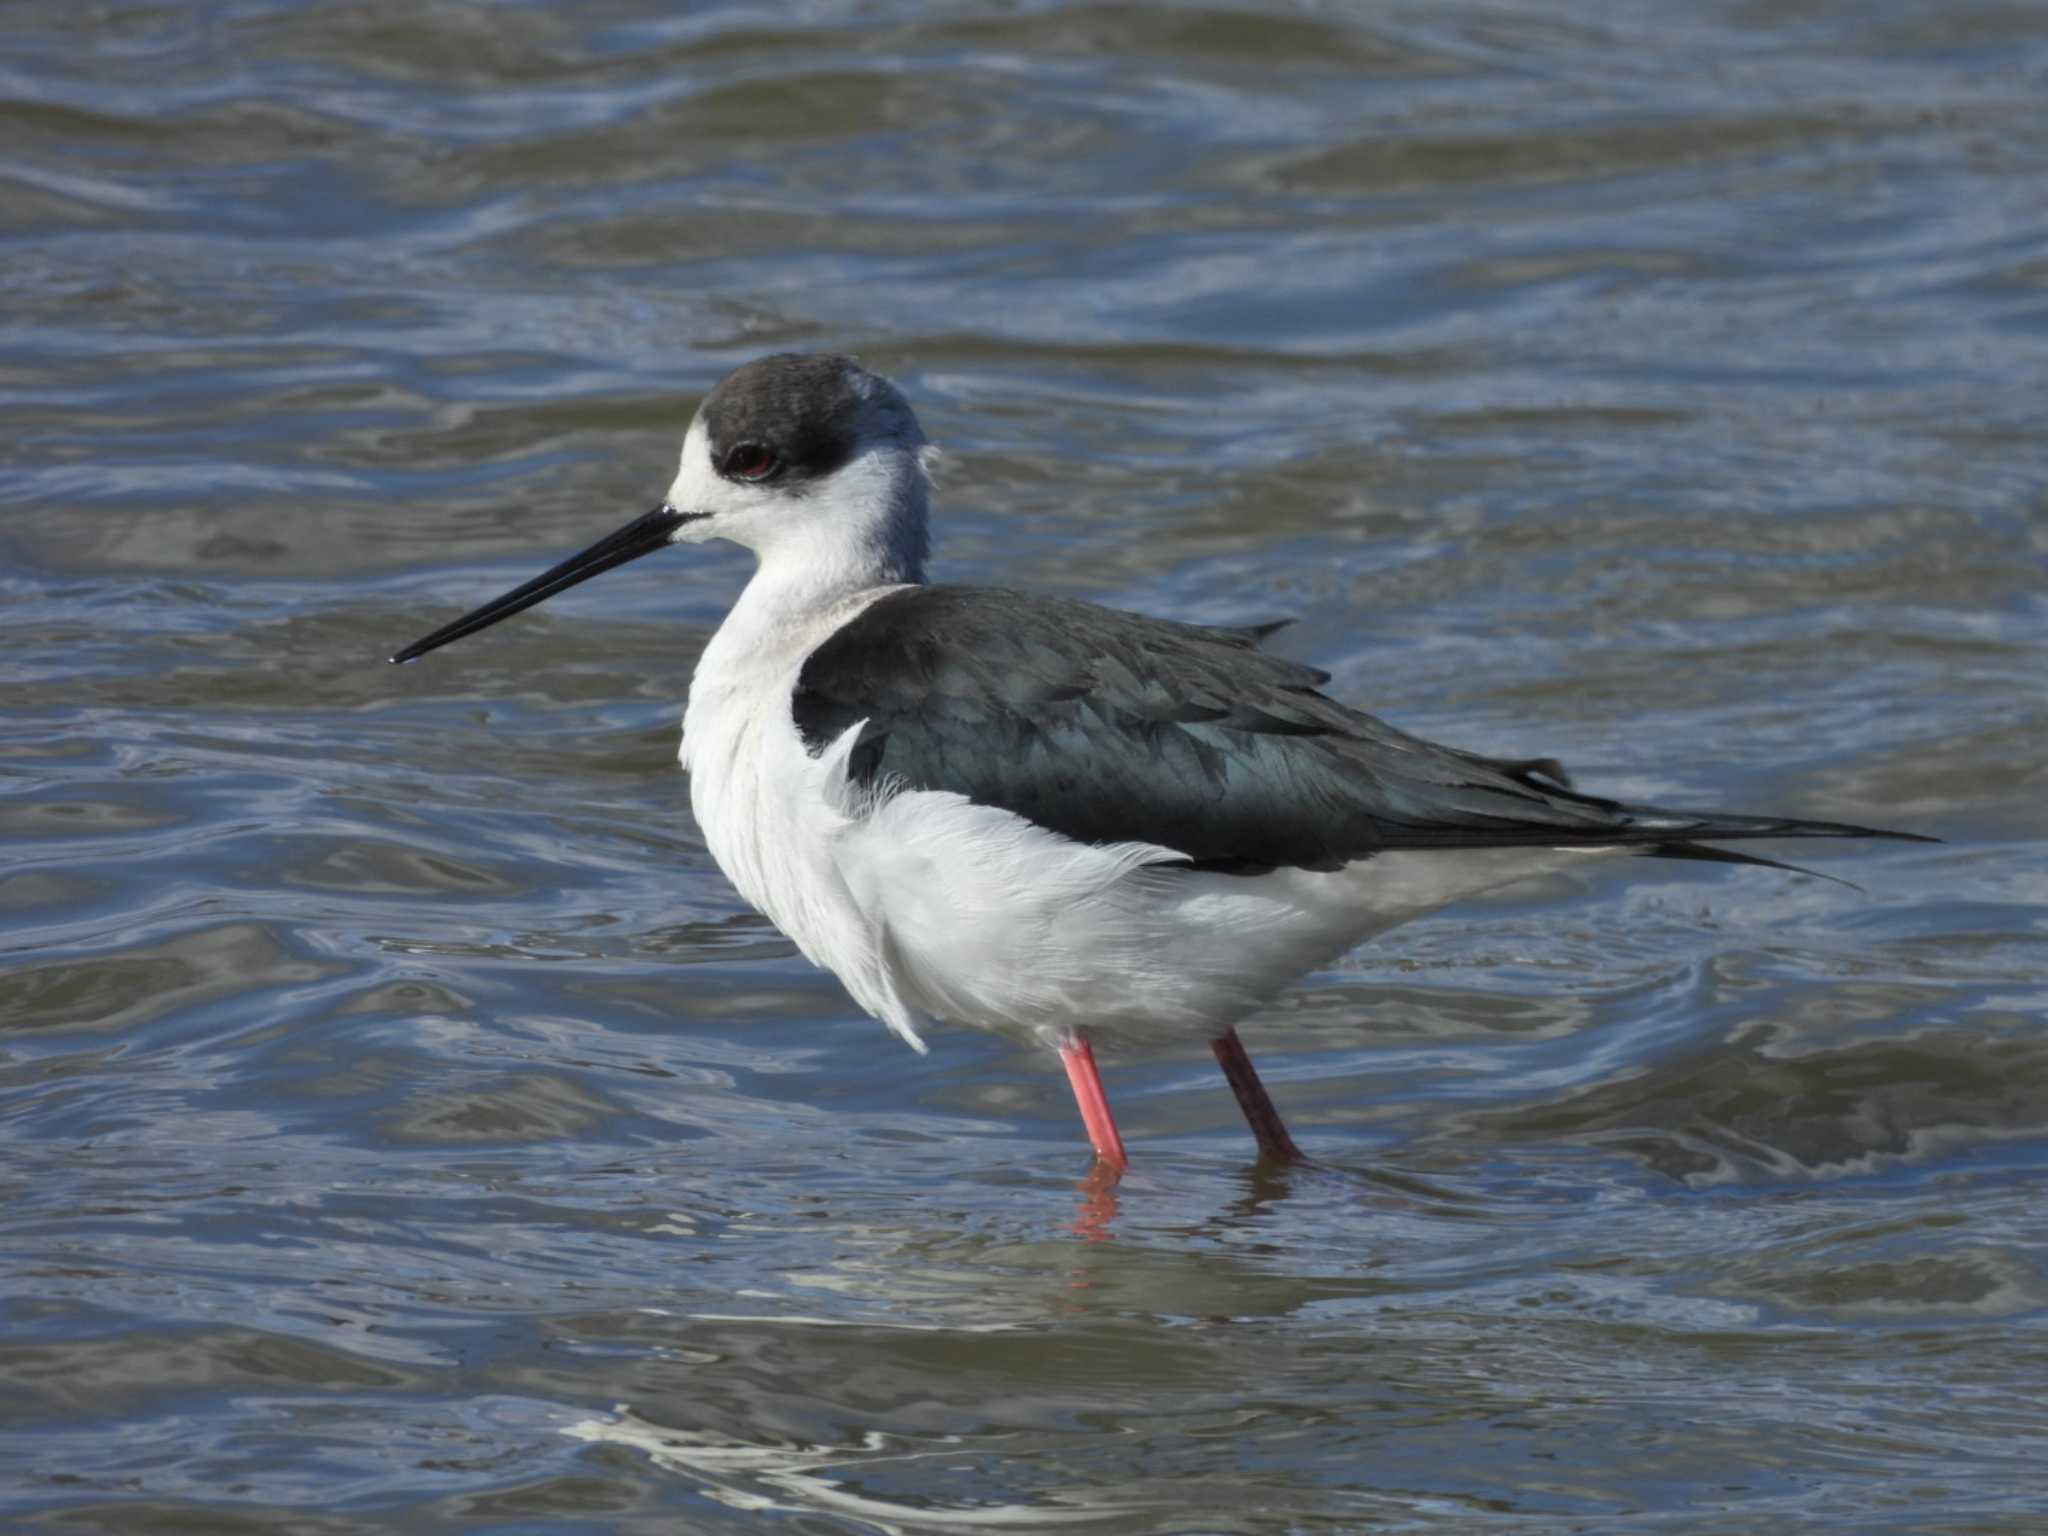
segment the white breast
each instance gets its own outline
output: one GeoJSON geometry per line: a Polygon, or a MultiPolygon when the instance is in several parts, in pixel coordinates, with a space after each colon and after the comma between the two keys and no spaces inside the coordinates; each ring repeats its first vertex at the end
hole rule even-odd
{"type": "Polygon", "coordinates": [[[816,758],[807,753],[792,717],[791,700],[804,658],[819,641],[889,589],[880,587],[813,612],[789,604],[749,604],[761,583],[756,579],[706,649],[693,679],[679,759],[691,778],[691,806],[713,856],[742,896],[771,919],[812,962],[836,973],[860,1005],[922,1051],[913,1010],[883,966],[877,921],[847,884],[842,868],[847,838],[867,813],[864,798],[848,794],[844,762],[855,732],[816,758]]]}

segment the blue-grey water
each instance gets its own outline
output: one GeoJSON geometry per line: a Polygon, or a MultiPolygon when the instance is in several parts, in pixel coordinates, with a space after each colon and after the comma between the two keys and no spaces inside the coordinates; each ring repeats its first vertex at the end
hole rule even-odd
{"type": "Polygon", "coordinates": [[[0,7],[0,1525],[57,1532],[2037,1532],[2048,1517],[2048,427],[2048,11],[1934,2],[796,5],[48,1],[0,7]],[[1114,1199],[1079,1188],[1088,1157],[1055,1060],[961,1030],[912,1055],[740,903],[707,857],[673,753],[691,663],[747,569],[732,550],[669,552],[402,671],[385,654],[650,506],[701,392],[752,354],[844,347],[900,380],[944,449],[936,571],[1221,622],[1297,618],[1277,643],[1401,726],[1483,750],[1561,756],[1598,792],[1891,824],[1944,841],[1788,849],[1841,881],[1678,864],[1615,868],[1422,920],[1305,982],[1243,1031],[1315,1168],[1265,1173],[1205,1049],[1104,1063],[1135,1165],[1114,1199]]]}

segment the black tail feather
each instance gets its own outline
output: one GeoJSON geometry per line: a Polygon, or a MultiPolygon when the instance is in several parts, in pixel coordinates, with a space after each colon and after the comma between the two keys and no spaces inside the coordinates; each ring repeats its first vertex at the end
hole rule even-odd
{"type": "Polygon", "coordinates": [[[1809,869],[1798,865],[1745,852],[1686,842],[1673,842],[1653,845],[1645,850],[1648,856],[1669,859],[1764,867],[1819,878],[1861,892],[1862,888],[1840,877],[1809,869]]]}

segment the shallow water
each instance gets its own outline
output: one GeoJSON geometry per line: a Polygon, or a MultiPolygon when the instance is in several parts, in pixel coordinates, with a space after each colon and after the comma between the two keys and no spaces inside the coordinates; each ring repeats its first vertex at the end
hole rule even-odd
{"type": "Polygon", "coordinates": [[[2042,860],[2048,662],[2046,24],[2033,9],[1887,5],[1265,7],[819,5],[775,11],[431,3],[16,6],[0,58],[0,600],[0,1221],[0,1517],[24,1531],[2026,1531],[2043,1517],[2048,1353],[2048,880],[2042,860]],[[1087,1157],[1055,1062],[965,1031],[906,1052],[740,904],[709,862],[672,757],[691,662],[746,569],[730,550],[662,556],[403,671],[383,655],[650,505],[696,397],[737,360],[785,347],[850,347],[901,381],[945,449],[937,576],[1023,584],[1216,621],[1299,620],[1278,643],[1402,726],[1488,751],[1559,754],[1597,791],[1895,824],[1945,841],[1805,850],[1845,882],[1679,865],[1607,871],[1419,921],[1290,993],[1244,1032],[1315,1168],[1265,1173],[1205,1051],[1104,1062],[1136,1166],[1113,1198],[1080,1187],[1087,1157]]]}

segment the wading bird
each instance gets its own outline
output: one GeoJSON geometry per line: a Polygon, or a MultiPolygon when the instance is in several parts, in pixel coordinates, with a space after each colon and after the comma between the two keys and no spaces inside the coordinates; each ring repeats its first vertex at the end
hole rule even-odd
{"type": "Polygon", "coordinates": [[[1553,762],[1490,758],[1414,738],[1319,692],[1328,675],[1260,649],[1267,630],[1200,627],[1022,591],[927,584],[928,442],[900,390],[843,356],[785,354],[746,363],[709,393],[686,433],[675,478],[662,504],[539,576],[398,652],[405,662],[667,545],[725,538],[754,552],[758,568],[703,652],[691,683],[680,756],[708,848],[740,893],[913,1048],[928,1018],[1036,1037],[1060,1052],[1095,1155],[1112,1176],[1127,1160],[1091,1051],[1091,1037],[1135,1048],[1196,1037],[1209,1041],[1267,1159],[1301,1158],[1235,1033],[1235,1024],[1298,976],[1408,919],[1465,897],[1608,855],[1773,863],[1709,844],[1734,839],[1904,836],[1840,823],[1635,806],[1574,791],[1553,762]]]}

